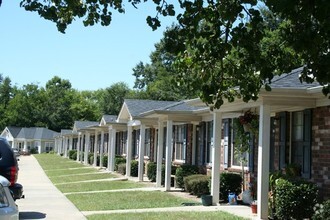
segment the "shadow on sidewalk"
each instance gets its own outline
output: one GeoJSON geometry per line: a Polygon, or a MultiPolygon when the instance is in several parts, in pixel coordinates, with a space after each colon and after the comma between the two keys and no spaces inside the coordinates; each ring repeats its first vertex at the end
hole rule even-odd
{"type": "Polygon", "coordinates": [[[30,211],[32,212],[26,211],[22,212],[19,213],[19,218],[20,220],[29,219],[33,220],[34,219],[44,219],[46,218],[46,214],[44,213],[36,212],[30,211]]]}

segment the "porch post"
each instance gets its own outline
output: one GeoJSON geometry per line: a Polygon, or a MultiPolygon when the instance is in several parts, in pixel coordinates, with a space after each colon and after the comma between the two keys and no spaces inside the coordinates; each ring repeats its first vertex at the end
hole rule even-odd
{"type": "Polygon", "coordinates": [[[73,148],[73,138],[72,134],[69,138],[69,150],[72,150],[73,148]]]}
{"type": "Polygon", "coordinates": [[[68,137],[65,136],[64,139],[65,143],[64,141],[64,148],[65,146],[64,153],[64,157],[67,158],[68,156],[68,137]]]}
{"type": "Polygon", "coordinates": [[[88,157],[90,145],[90,133],[88,132],[86,132],[85,139],[85,144],[84,159],[84,164],[86,164],[87,166],[88,162],[88,157]]]}
{"type": "Polygon", "coordinates": [[[94,153],[93,166],[96,167],[97,165],[97,159],[98,143],[98,132],[99,131],[95,130],[94,145],[94,153]]]}
{"type": "Polygon", "coordinates": [[[173,122],[172,120],[168,120],[167,123],[167,128],[166,147],[166,154],[165,173],[165,190],[168,191],[170,190],[171,186],[171,174],[172,156],[172,138],[173,126],[173,122]]]}
{"type": "Polygon", "coordinates": [[[103,167],[103,162],[104,154],[103,156],[104,150],[104,132],[102,129],[101,133],[100,148],[100,153],[99,151],[100,157],[100,167],[103,167]]]}
{"type": "Polygon", "coordinates": [[[220,202],[219,201],[219,195],[220,189],[219,191],[220,181],[220,162],[221,154],[222,124],[222,113],[220,112],[214,112],[213,115],[213,135],[212,156],[212,173],[211,186],[212,204],[215,205],[220,202]]]}
{"type": "Polygon", "coordinates": [[[77,156],[76,161],[79,162],[80,161],[80,157],[81,145],[80,147],[81,143],[81,139],[80,141],[81,137],[81,133],[79,132],[78,131],[78,135],[77,150],[77,156]]]}
{"type": "Polygon", "coordinates": [[[109,163],[108,166],[109,171],[113,172],[115,168],[115,151],[116,145],[115,147],[116,141],[116,129],[112,127],[111,132],[109,128],[109,137],[108,148],[111,153],[109,154],[108,159],[109,163]],[[110,138],[111,136],[111,140],[110,138]]]}
{"type": "Polygon", "coordinates": [[[131,176],[131,165],[132,149],[132,126],[130,125],[128,125],[127,143],[126,160],[126,175],[127,177],[131,176]]]}
{"type": "Polygon", "coordinates": [[[258,219],[268,219],[268,202],[269,180],[269,169],[270,147],[270,105],[266,105],[262,104],[260,107],[259,131],[259,136],[258,159],[258,169],[257,192],[257,203],[258,201],[257,211],[258,219]]]}
{"type": "Polygon", "coordinates": [[[156,181],[156,185],[157,187],[161,187],[161,183],[162,169],[163,151],[164,146],[163,145],[164,130],[163,121],[158,121],[158,145],[157,152],[157,166],[156,181]]]}
{"type": "Polygon", "coordinates": [[[143,181],[143,173],[144,162],[145,146],[145,124],[141,123],[140,128],[140,132],[139,149],[139,156],[138,173],[138,179],[139,181],[143,181]]]}

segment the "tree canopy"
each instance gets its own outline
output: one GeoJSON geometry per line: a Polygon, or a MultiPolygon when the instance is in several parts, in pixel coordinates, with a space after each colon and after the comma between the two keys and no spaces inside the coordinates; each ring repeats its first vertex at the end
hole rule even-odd
{"type": "MultiPolygon", "coordinates": [[[[36,84],[30,84],[24,85],[20,88],[11,85],[11,81],[9,77],[4,77],[0,73],[0,111],[1,115],[0,124],[0,129],[4,129],[7,126],[30,127],[46,127],[53,130],[58,131],[62,129],[71,129],[75,121],[99,121],[104,114],[118,114],[124,98],[129,98],[133,93],[125,83],[117,83],[106,89],[101,89],[97,91],[78,91],[72,88],[69,81],[56,76],[49,80],[44,88],[36,84]]],[[[139,99],[139,93],[135,93],[134,97],[139,99]]]]}
{"type": "MultiPolygon", "coordinates": [[[[176,55],[176,65],[180,77],[184,83],[188,82],[189,86],[200,91],[200,97],[207,103],[216,108],[220,108],[225,98],[232,102],[236,97],[241,98],[245,101],[256,100],[261,88],[271,89],[271,81],[274,76],[289,71],[299,66],[304,66],[301,76],[301,81],[309,82],[318,81],[323,87],[324,95],[329,95],[330,69],[330,21],[329,16],[330,2],[325,0],[318,1],[282,0],[211,0],[207,1],[199,0],[178,0],[178,8],[164,0],[154,0],[156,16],[150,16],[146,18],[148,24],[154,29],[160,26],[161,16],[176,16],[179,25],[176,31],[168,32],[167,41],[172,44],[171,49],[176,55]],[[267,23],[268,16],[262,13],[263,8],[267,8],[279,23],[267,23]]],[[[107,26],[111,23],[112,11],[125,12],[125,2],[121,0],[110,1],[100,0],[44,0],[21,0],[21,6],[30,11],[35,11],[42,17],[56,23],[59,31],[63,32],[77,18],[82,18],[85,26],[97,24],[107,26]]],[[[127,1],[135,6],[144,1],[136,0],[127,1]]]]}

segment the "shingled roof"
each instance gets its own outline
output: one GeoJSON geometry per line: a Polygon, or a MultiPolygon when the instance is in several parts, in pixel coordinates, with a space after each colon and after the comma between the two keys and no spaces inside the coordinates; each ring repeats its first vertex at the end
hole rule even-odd
{"type": "Polygon", "coordinates": [[[316,82],[312,83],[301,82],[299,79],[300,74],[302,73],[303,67],[301,67],[291,71],[290,73],[282,74],[280,76],[276,76],[274,77],[270,86],[273,88],[293,88],[298,89],[296,88],[306,89],[320,86],[320,84],[316,82]]]}
{"type": "Polygon", "coordinates": [[[103,117],[102,117],[106,123],[108,123],[115,122],[117,118],[117,115],[103,115],[103,117]]]}
{"type": "Polygon", "coordinates": [[[31,139],[53,139],[58,133],[47,128],[37,127],[28,127],[30,128],[22,127],[7,127],[11,134],[14,138],[31,139]]]}
{"type": "Polygon", "coordinates": [[[172,104],[179,103],[176,101],[165,101],[147,100],[143,100],[129,99],[125,99],[124,102],[124,104],[126,104],[128,110],[131,116],[134,117],[138,116],[142,113],[147,112],[151,110],[163,108],[172,104]]]}
{"type": "Polygon", "coordinates": [[[100,125],[99,124],[99,122],[93,121],[75,121],[74,123],[74,127],[78,130],[89,127],[94,126],[100,125]]]}

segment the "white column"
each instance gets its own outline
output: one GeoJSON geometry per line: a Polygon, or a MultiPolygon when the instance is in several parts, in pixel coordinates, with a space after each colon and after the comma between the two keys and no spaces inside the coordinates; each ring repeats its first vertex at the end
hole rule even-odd
{"type": "Polygon", "coordinates": [[[212,171],[211,186],[212,204],[215,205],[220,202],[219,201],[219,197],[220,175],[220,162],[221,154],[222,124],[222,113],[220,112],[214,112],[213,115],[213,135],[212,156],[212,171]]]}
{"type": "Polygon", "coordinates": [[[171,185],[171,174],[172,156],[172,142],[173,122],[172,120],[168,120],[167,123],[167,128],[166,147],[166,154],[165,173],[165,189],[166,191],[170,191],[171,185]]]}
{"type": "Polygon", "coordinates": [[[103,167],[103,160],[104,154],[103,156],[104,150],[104,132],[102,129],[101,133],[100,148],[100,153],[99,151],[100,157],[100,167],[103,167]]]}
{"type": "Polygon", "coordinates": [[[69,150],[72,150],[73,148],[73,136],[70,136],[69,139],[69,150]]]}
{"type": "Polygon", "coordinates": [[[115,149],[116,145],[115,147],[116,141],[116,130],[117,129],[113,128],[112,127],[111,132],[109,130],[109,135],[111,138],[108,143],[109,147],[108,146],[109,150],[110,154],[109,153],[108,162],[109,163],[108,167],[111,172],[113,172],[115,168],[115,149]]]}
{"type": "Polygon", "coordinates": [[[86,132],[85,137],[85,144],[84,159],[84,164],[86,164],[87,166],[88,162],[88,157],[90,145],[90,133],[88,132],[86,132]]]}
{"type": "Polygon", "coordinates": [[[131,176],[131,165],[132,149],[132,126],[128,126],[127,142],[126,161],[126,175],[127,177],[131,176]]]}
{"type": "Polygon", "coordinates": [[[163,121],[158,121],[158,144],[157,151],[157,164],[156,181],[156,185],[157,187],[161,187],[162,168],[163,152],[163,142],[164,130],[163,121]]]}
{"type": "Polygon", "coordinates": [[[94,143],[94,153],[93,166],[96,167],[97,165],[97,160],[98,144],[98,132],[99,131],[95,130],[94,143]]]}
{"type": "Polygon", "coordinates": [[[26,139],[25,141],[24,139],[24,145],[23,150],[24,152],[28,152],[27,143],[26,139]]]}
{"type": "Polygon", "coordinates": [[[195,165],[196,165],[196,151],[197,147],[196,143],[197,137],[196,138],[197,132],[197,128],[196,124],[193,124],[193,128],[192,141],[192,164],[195,165]]]}
{"type": "Polygon", "coordinates": [[[109,126],[108,131],[108,145],[107,154],[108,156],[107,169],[112,172],[114,171],[114,166],[112,171],[111,166],[112,160],[111,162],[112,156],[112,150],[110,149],[110,145],[112,138],[111,140],[112,136],[112,126],[109,126]]]}
{"type": "Polygon", "coordinates": [[[268,201],[269,179],[269,169],[270,147],[270,105],[266,105],[262,104],[260,107],[259,131],[259,136],[258,159],[258,169],[257,192],[257,203],[258,201],[257,211],[258,219],[268,219],[268,201]]]}
{"type": "Polygon", "coordinates": [[[144,175],[143,171],[144,163],[145,145],[145,125],[141,123],[140,128],[140,132],[139,149],[139,156],[138,173],[138,179],[139,181],[143,181],[143,175],[144,175]]]}
{"type": "Polygon", "coordinates": [[[68,138],[66,137],[64,137],[64,157],[67,158],[68,156],[68,138]]]}
{"type": "Polygon", "coordinates": [[[80,162],[78,161],[80,161],[80,157],[81,145],[80,147],[81,143],[81,134],[82,133],[78,132],[78,136],[77,147],[77,157],[76,161],[80,162]]]}

